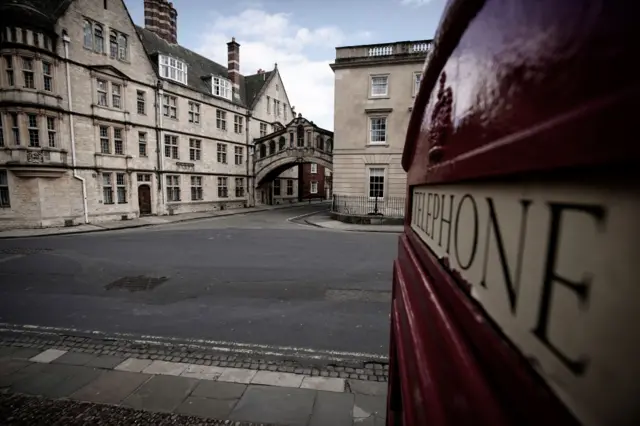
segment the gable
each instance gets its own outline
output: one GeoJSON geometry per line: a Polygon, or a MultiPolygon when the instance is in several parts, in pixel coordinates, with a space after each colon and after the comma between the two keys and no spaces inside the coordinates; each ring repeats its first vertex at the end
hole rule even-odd
{"type": "Polygon", "coordinates": [[[89,0],[74,0],[56,23],[57,33],[67,32],[72,41],[69,45],[69,56],[74,60],[89,66],[111,66],[132,80],[142,81],[152,85],[156,81],[155,74],[144,47],[135,29],[134,24],[123,0],[106,0],[107,9],[103,1],[89,0]],[[85,23],[102,27],[103,49],[107,54],[102,54],[84,46],[85,23]],[[126,38],[127,57],[125,61],[110,57],[109,52],[110,35],[119,34],[126,38]]]}

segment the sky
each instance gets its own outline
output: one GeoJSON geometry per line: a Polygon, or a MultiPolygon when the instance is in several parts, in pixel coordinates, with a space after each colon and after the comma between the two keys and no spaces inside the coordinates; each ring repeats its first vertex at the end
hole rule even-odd
{"type": "MultiPolygon", "coordinates": [[[[227,65],[227,43],[233,36],[240,45],[240,70],[243,75],[255,74],[258,69],[272,70],[276,62],[291,104],[296,111],[323,128],[333,131],[333,98],[334,76],[329,64],[335,59],[335,48],[339,46],[431,39],[435,34],[446,0],[235,0],[231,1],[209,0],[172,0],[178,12],[178,43],[223,65],[227,65]]],[[[144,0],[124,0],[136,24],[144,26],[144,0]]]]}

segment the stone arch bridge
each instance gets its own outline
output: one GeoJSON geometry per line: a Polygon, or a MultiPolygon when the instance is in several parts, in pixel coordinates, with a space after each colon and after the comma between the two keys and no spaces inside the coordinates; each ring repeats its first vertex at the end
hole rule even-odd
{"type": "Polygon", "coordinates": [[[256,146],[254,154],[254,160],[255,180],[256,186],[260,186],[273,180],[286,170],[296,165],[300,165],[306,163],[315,163],[333,170],[333,165],[331,147],[329,147],[329,151],[321,150],[317,147],[310,146],[296,147],[285,147],[267,155],[261,156],[260,147],[256,146]]]}

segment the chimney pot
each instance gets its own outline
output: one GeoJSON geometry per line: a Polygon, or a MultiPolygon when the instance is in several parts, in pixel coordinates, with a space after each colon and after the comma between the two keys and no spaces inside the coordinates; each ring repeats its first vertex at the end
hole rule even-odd
{"type": "Polygon", "coordinates": [[[154,33],[163,39],[171,43],[177,43],[177,12],[172,3],[165,0],[145,0],[144,3],[145,28],[154,33]]]}

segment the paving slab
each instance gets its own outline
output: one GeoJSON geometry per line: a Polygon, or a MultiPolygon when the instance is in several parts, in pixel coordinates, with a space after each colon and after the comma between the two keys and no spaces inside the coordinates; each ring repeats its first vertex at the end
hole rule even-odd
{"type": "Polygon", "coordinates": [[[354,394],[355,396],[353,412],[354,419],[371,417],[371,416],[383,419],[386,417],[386,406],[387,400],[386,396],[375,396],[359,394],[354,394]]]}
{"type": "Polygon", "coordinates": [[[367,395],[378,396],[383,396],[387,395],[388,382],[375,382],[371,381],[355,380],[349,379],[348,382],[350,390],[354,393],[367,395]]]}
{"type": "Polygon", "coordinates": [[[140,373],[136,373],[119,371],[103,371],[97,378],[70,395],[70,398],[78,400],[109,404],[119,404],[128,396],[137,389],[153,376],[140,373]]]}
{"type": "Polygon", "coordinates": [[[344,392],[345,388],[345,380],[337,378],[331,378],[316,376],[305,376],[302,381],[300,388],[307,389],[312,389],[324,391],[339,392],[344,392]]]}
{"type": "Polygon", "coordinates": [[[122,405],[137,409],[162,412],[173,412],[186,398],[194,388],[198,382],[196,379],[164,375],[156,375],[131,394],[123,401],[122,405]]]}
{"type": "Polygon", "coordinates": [[[68,351],[59,350],[55,349],[48,349],[43,351],[36,355],[30,358],[29,361],[33,362],[44,363],[49,363],[60,357],[68,351]]]}
{"type": "Polygon", "coordinates": [[[10,356],[13,359],[18,359],[27,360],[33,357],[42,352],[43,351],[38,349],[24,348],[19,348],[12,352],[10,356]]]}
{"type": "Polygon", "coordinates": [[[49,364],[33,363],[28,363],[28,365],[7,375],[0,375],[0,388],[9,387],[16,383],[26,379],[30,377],[38,377],[42,372],[49,364]]]}
{"type": "Polygon", "coordinates": [[[342,393],[318,391],[313,409],[312,415],[308,426],[352,426],[353,420],[353,415],[354,395],[349,393],[342,393]]]}
{"type": "Polygon", "coordinates": [[[10,358],[12,353],[15,352],[16,348],[8,346],[0,346],[0,359],[5,358],[10,358]]]}
{"type": "Polygon", "coordinates": [[[220,367],[202,365],[188,364],[188,365],[185,371],[181,373],[181,376],[186,377],[194,378],[204,380],[217,380],[221,376],[225,369],[226,368],[220,367]]]}
{"type": "Polygon", "coordinates": [[[85,365],[87,366],[96,368],[107,369],[113,369],[127,359],[125,357],[109,356],[105,355],[101,355],[94,358],[85,365]]]}
{"type": "Polygon", "coordinates": [[[95,355],[91,354],[82,353],[76,352],[67,352],[59,357],[53,360],[52,363],[56,363],[70,365],[77,365],[82,366],[86,365],[96,357],[95,355]]]}
{"type": "Polygon", "coordinates": [[[179,363],[163,361],[153,361],[150,365],[143,369],[142,372],[148,374],[157,374],[178,376],[186,370],[188,364],[184,363],[179,363]]]}
{"type": "Polygon", "coordinates": [[[233,409],[237,402],[237,400],[220,400],[197,397],[189,397],[174,411],[179,414],[203,417],[206,418],[223,419],[227,418],[233,409]]]}
{"type": "Polygon", "coordinates": [[[198,383],[191,395],[199,397],[223,400],[231,399],[235,400],[240,398],[246,390],[247,385],[237,383],[219,382],[204,380],[198,383]]]}
{"type": "Polygon", "coordinates": [[[234,368],[225,368],[223,372],[218,379],[218,381],[225,382],[242,383],[246,384],[251,383],[251,381],[258,371],[253,370],[234,368]]]}
{"type": "Polygon", "coordinates": [[[306,426],[312,412],[317,391],[306,389],[287,388],[268,386],[250,385],[228,418],[234,421],[246,421],[260,423],[273,423],[290,426],[306,426]]]}
{"type": "Polygon", "coordinates": [[[97,378],[100,374],[100,370],[82,366],[56,365],[50,365],[38,373],[30,375],[12,384],[11,389],[14,392],[34,395],[38,395],[51,398],[60,398],[68,396],[97,378]]]}
{"type": "Polygon", "coordinates": [[[371,417],[363,418],[354,418],[353,422],[353,426],[386,426],[386,419],[382,419],[374,416],[369,416],[371,417]]]}
{"type": "Polygon", "coordinates": [[[305,376],[297,374],[266,371],[258,371],[251,381],[252,384],[258,384],[274,386],[299,388],[305,376]]]}
{"type": "Polygon", "coordinates": [[[31,364],[27,361],[17,360],[6,359],[0,362],[0,376],[9,375],[31,364]]]}
{"type": "Polygon", "coordinates": [[[128,358],[113,369],[121,371],[137,372],[141,372],[153,362],[153,360],[132,358],[128,358]]]}

